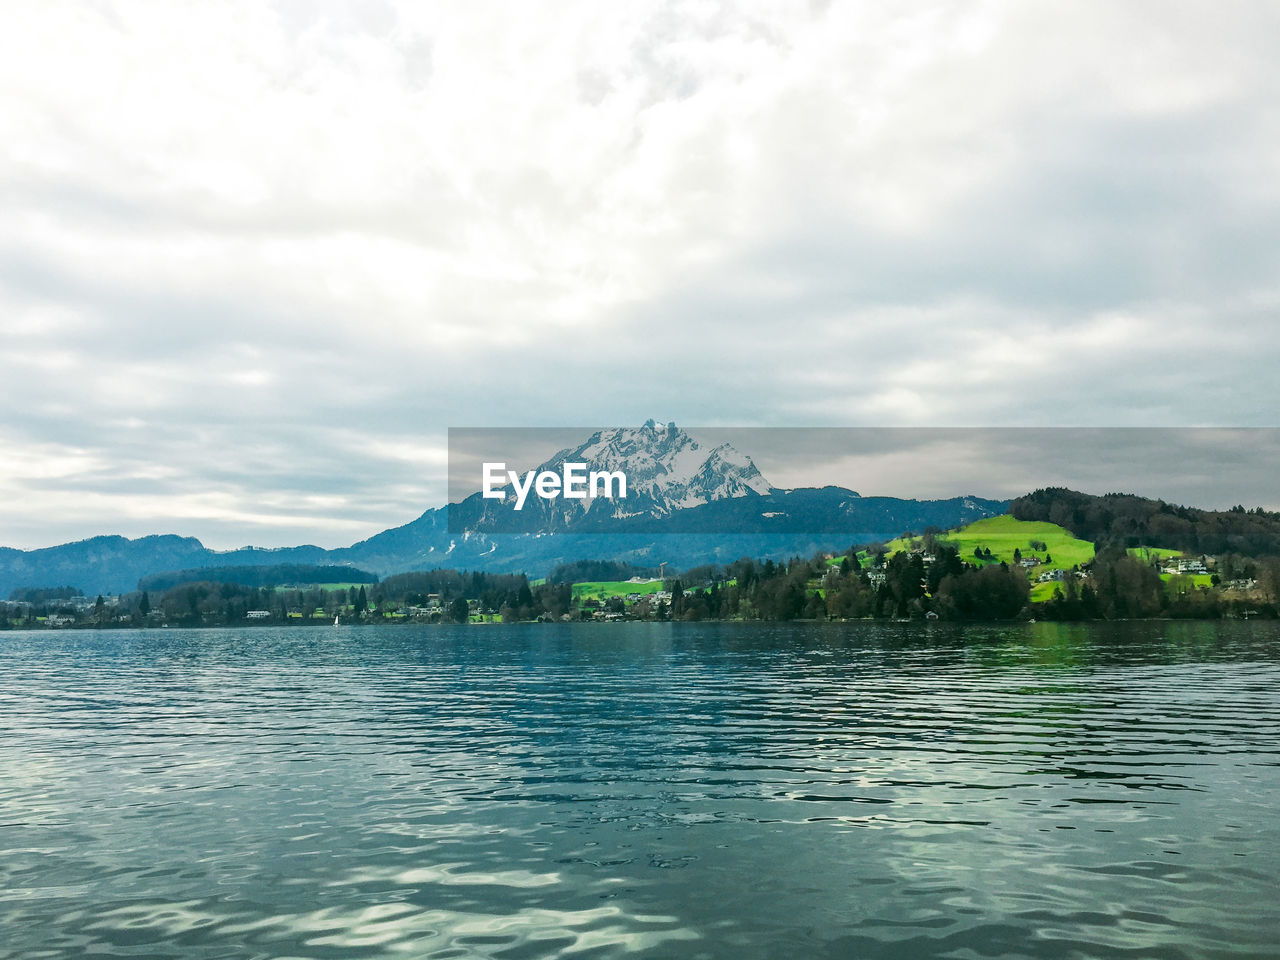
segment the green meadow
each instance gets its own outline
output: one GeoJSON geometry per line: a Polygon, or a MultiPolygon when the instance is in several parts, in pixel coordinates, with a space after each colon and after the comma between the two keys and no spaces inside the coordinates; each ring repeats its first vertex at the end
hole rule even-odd
{"type": "Polygon", "coordinates": [[[635,593],[643,595],[657,593],[663,589],[663,580],[635,583],[628,581],[590,581],[573,584],[573,596],[575,600],[591,598],[599,600],[606,600],[612,597],[625,596],[635,593]]]}
{"type": "Polygon", "coordinates": [[[1052,599],[1056,590],[1061,588],[1061,582],[1046,582],[1042,583],[1032,583],[1029,598],[1031,602],[1036,603],[1046,602],[1052,599]]]}
{"type": "Polygon", "coordinates": [[[1182,551],[1171,549],[1145,546],[1128,548],[1127,554],[1147,562],[1175,558],[1183,556],[1182,551]]]}
{"type": "MultiPolygon", "coordinates": [[[[866,568],[871,566],[872,559],[866,550],[859,550],[856,554],[856,559],[861,567],[866,568]]],[[[826,563],[830,566],[839,566],[841,562],[845,559],[845,555],[837,555],[827,559],[826,563]]],[[[892,541],[898,543],[903,541],[892,541]]]]}
{"type": "MultiPolygon", "coordinates": [[[[1007,515],[982,519],[959,529],[937,535],[936,540],[956,548],[962,561],[979,566],[1004,562],[1012,566],[1015,562],[1015,549],[1022,559],[1034,557],[1041,561],[1040,565],[1030,568],[1027,573],[1032,581],[1042,573],[1059,569],[1068,570],[1093,560],[1095,549],[1091,542],[1076,538],[1063,528],[1055,524],[1037,521],[1022,521],[1007,515]],[[990,559],[975,555],[979,549],[992,551],[990,559]],[[1031,547],[1033,542],[1045,544],[1043,549],[1031,547]]],[[[923,538],[899,538],[884,544],[888,555],[923,547],[923,538]]],[[[1043,602],[1051,599],[1059,582],[1031,583],[1030,601],[1043,602]]],[[[857,557],[865,565],[870,561],[861,550],[857,557]]],[[[837,564],[842,558],[831,558],[837,564]]]]}
{"type": "Polygon", "coordinates": [[[288,591],[299,591],[322,590],[328,592],[338,592],[349,593],[351,588],[359,589],[365,587],[367,594],[376,585],[369,583],[338,582],[340,583],[314,583],[300,584],[278,585],[272,588],[275,592],[288,591]]]}
{"type": "MultiPolygon", "coordinates": [[[[1022,558],[1038,557],[1043,564],[1033,569],[1038,572],[1055,569],[1067,569],[1092,561],[1095,547],[1091,542],[1075,538],[1063,528],[1055,524],[1037,521],[1022,521],[1007,515],[981,519],[962,528],[937,535],[936,540],[956,547],[963,561],[977,565],[1004,562],[1013,565],[1015,548],[1022,558]],[[990,549],[993,557],[989,560],[974,556],[977,548],[990,549]],[[1043,542],[1046,549],[1032,549],[1031,541],[1043,542]],[[1046,557],[1050,557],[1052,562],[1044,563],[1046,557]]],[[[922,547],[922,538],[899,538],[885,544],[887,555],[922,547]]]]}
{"type": "Polygon", "coordinates": [[[1191,589],[1208,588],[1212,586],[1212,574],[1161,574],[1161,579],[1165,582],[1167,590],[1171,593],[1181,592],[1191,589]]]}
{"type": "Polygon", "coordinates": [[[993,562],[1014,563],[1014,549],[1019,550],[1022,558],[1037,557],[1043,562],[1047,556],[1052,560],[1035,569],[1042,571],[1049,569],[1068,569],[1092,560],[1096,550],[1091,542],[1075,538],[1063,528],[1053,523],[1034,521],[1020,521],[1008,515],[983,519],[939,539],[957,547],[963,560],[975,560],[974,551],[979,546],[990,549],[993,555],[993,562]],[[1044,542],[1045,549],[1032,549],[1031,541],[1044,542]]]}

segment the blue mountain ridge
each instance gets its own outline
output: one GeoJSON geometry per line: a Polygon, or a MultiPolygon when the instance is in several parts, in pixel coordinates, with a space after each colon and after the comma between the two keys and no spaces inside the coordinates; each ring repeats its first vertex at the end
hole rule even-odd
{"type": "Polygon", "coordinates": [[[399,572],[444,567],[541,576],[558,564],[583,559],[624,560],[647,566],[666,561],[673,569],[732,561],[744,556],[779,559],[886,539],[931,526],[947,529],[1008,511],[1009,502],[969,496],[932,501],[864,496],[840,486],[787,489],[771,488],[747,458],[725,445],[706,451],[673,424],[657,427],[652,420],[639,429],[597,433],[577,449],[557,452],[546,464],[554,466],[585,452],[605,467],[627,466],[650,479],[642,494],[621,510],[604,501],[589,503],[530,499],[523,514],[477,493],[456,503],[427,510],[414,520],[344,548],[326,549],[312,545],[216,551],[189,536],[155,535],[133,539],[105,536],[28,551],[0,547],[0,598],[21,587],[75,586],[90,595],[131,592],[142,577],[169,571],[234,565],[301,564],[345,564],[385,576],[399,572]],[[692,465],[679,477],[676,464],[692,465]]]}
{"type": "MultiPolygon", "coordinates": [[[[968,497],[923,501],[883,497],[847,499],[850,491],[823,487],[761,496],[753,506],[758,509],[832,490],[840,493],[815,496],[814,513],[813,532],[769,532],[769,517],[752,526],[739,519],[722,534],[678,532],[681,527],[649,520],[618,523],[619,533],[597,523],[580,532],[505,534],[501,533],[449,534],[448,507],[429,509],[413,521],[344,548],[326,549],[311,545],[268,549],[211,550],[194,538],[162,535],[131,539],[110,535],[31,551],[6,549],[0,553],[0,597],[19,587],[72,585],[89,594],[132,591],[142,577],[172,570],[234,565],[300,564],[346,564],[384,576],[403,571],[441,567],[543,575],[557,564],[582,559],[619,559],[647,565],[664,561],[676,568],[736,560],[742,556],[784,558],[826,550],[842,551],[854,544],[890,539],[905,531],[934,526],[945,529],[1007,512],[1010,502],[968,497]],[[837,514],[832,500],[846,503],[837,514]]],[[[689,509],[700,512],[717,503],[689,509]]]]}

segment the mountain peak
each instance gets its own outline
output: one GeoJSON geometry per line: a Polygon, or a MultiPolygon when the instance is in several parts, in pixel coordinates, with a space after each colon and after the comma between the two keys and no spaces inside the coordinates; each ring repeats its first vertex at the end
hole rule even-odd
{"type": "MultiPolygon", "coordinates": [[[[562,450],[539,468],[559,472],[564,462],[585,462],[593,469],[625,472],[628,484],[628,499],[610,505],[614,515],[634,515],[641,512],[658,516],[721,499],[767,494],[772,488],[749,457],[725,442],[709,449],[671,421],[663,424],[651,418],[638,428],[609,428],[598,431],[576,448],[562,450]]],[[[575,501],[581,509],[592,510],[593,501],[575,501]]]]}
{"type": "Polygon", "coordinates": [[[678,432],[678,428],[675,421],[669,421],[665,424],[661,424],[654,418],[649,418],[644,423],[640,429],[653,433],[666,432],[678,432]]]}

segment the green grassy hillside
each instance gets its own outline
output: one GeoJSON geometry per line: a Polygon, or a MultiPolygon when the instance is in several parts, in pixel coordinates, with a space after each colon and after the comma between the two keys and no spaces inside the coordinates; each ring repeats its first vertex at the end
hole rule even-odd
{"type": "MultiPolygon", "coordinates": [[[[1035,557],[1042,562],[1027,571],[1032,582],[1031,601],[1042,602],[1051,599],[1058,584],[1054,582],[1039,583],[1033,582],[1043,573],[1053,570],[1068,570],[1091,561],[1095,553],[1094,544],[1074,537],[1062,527],[1048,522],[1018,520],[1009,515],[981,519],[960,529],[938,535],[935,540],[954,546],[964,562],[980,566],[1004,562],[1012,566],[1015,562],[1015,549],[1023,559],[1035,557]],[[1045,544],[1043,548],[1031,546],[1033,542],[1045,544]],[[992,552],[989,560],[985,555],[986,549],[992,552]],[[983,556],[975,554],[981,548],[983,556]]],[[[885,544],[888,554],[920,548],[923,544],[922,538],[900,538],[885,544]]],[[[861,552],[859,556],[865,567],[869,562],[861,552]]],[[[841,558],[833,558],[837,564],[841,558]]]]}
{"type": "Polygon", "coordinates": [[[1020,550],[1022,558],[1037,557],[1044,561],[1047,555],[1052,560],[1037,570],[1064,569],[1092,561],[1095,551],[1092,543],[1074,537],[1062,527],[1048,522],[1021,521],[1007,515],[983,519],[937,539],[956,546],[965,562],[977,562],[974,552],[977,547],[989,548],[994,556],[992,562],[1014,563],[1014,549],[1020,550]],[[1031,548],[1031,541],[1044,542],[1045,549],[1031,548]]]}
{"type": "Polygon", "coordinates": [[[1127,554],[1144,561],[1162,560],[1179,557],[1183,555],[1180,550],[1155,547],[1144,546],[1128,548],[1127,554]]]}
{"type": "MultiPolygon", "coordinates": [[[[1006,515],[979,520],[960,529],[937,535],[936,540],[956,547],[963,561],[977,565],[1002,562],[1013,564],[1014,550],[1018,549],[1022,558],[1036,557],[1043,561],[1049,556],[1052,562],[1044,563],[1036,570],[1065,569],[1088,562],[1094,558],[1094,544],[1078,539],[1060,526],[1048,522],[1024,521],[1006,515]],[[978,548],[991,549],[992,560],[976,557],[975,552],[978,548]],[[1045,543],[1045,549],[1032,548],[1032,541],[1045,543]]],[[[888,555],[922,546],[921,538],[900,539],[885,544],[888,555]]]]}
{"type": "Polygon", "coordinates": [[[575,600],[590,598],[604,600],[617,596],[626,596],[633,593],[644,595],[659,592],[663,587],[663,580],[654,580],[649,582],[635,583],[628,581],[598,581],[577,583],[573,584],[573,596],[575,600]]]}
{"type": "Polygon", "coordinates": [[[283,585],[278,585],[272,588],[275,592],[286,592],[300,590],[307,591],[316,589],[328,592],[337,592],[348,593],[352,588],[359,589],[363,587],[370,593],[375,587],[373,583],[353,582],[339,582],[337,583],[307,583],[283,585]]]}

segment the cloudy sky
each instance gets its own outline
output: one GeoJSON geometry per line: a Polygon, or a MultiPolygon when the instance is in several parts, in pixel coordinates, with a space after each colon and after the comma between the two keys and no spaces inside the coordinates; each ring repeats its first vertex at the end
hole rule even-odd
{"type": "Polygon", "coordinates": [[[34,547],[104,533],[197,535],[211,546],[349,543],[444,502],[447,426],[637,424],[648,417],[713,426],[1274,426],[1280,260],[1280,7],[1273,0],[791,4],[262,2],[203,4],[49,0],[0,13],[0,545],[34,547]]]}

